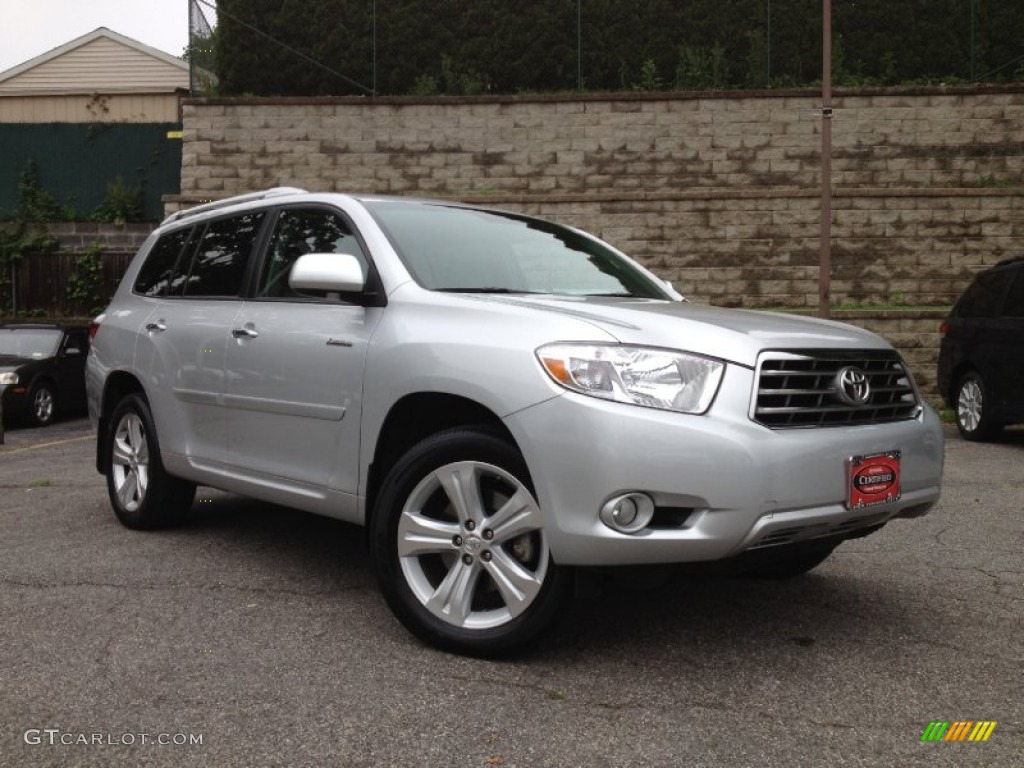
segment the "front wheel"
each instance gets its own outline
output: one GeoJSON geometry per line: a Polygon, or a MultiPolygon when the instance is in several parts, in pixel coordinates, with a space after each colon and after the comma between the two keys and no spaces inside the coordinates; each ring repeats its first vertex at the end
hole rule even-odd
{"type": "Polygon", "coordinates": [[[122,399],[114,409],[107,432],[106,457],[108,494],[116,515],[124,526],[135,529],[150,529],[174,524],[183,520],[191,506],[196,488],[194,484],[169,475],[163,467],[156,433],[148,403],[141,395],[133,394],[122,399]]]}
{"type": "Polygon", "coordinates": [[[963,376],[958,383],[955,397],[957,427],[962,437],[972,441],[990,440],[997,436],[1003,425],[994,421],[991,416],[991,405],[987,402],[988,396],[985,384],[980,374],[972,371],[963,376]]]}
{"type": "Polygon", "coordinates": [[[499,656],[517,651],[538,637],[553,622],[569,591],[569,574],[552,560],[543,528],[543,516],[534,496],[523,456],[509,443],[483,430],[455,429],[432,436],[412,448],[386,476],[371,524],[372,552],[376,572],[384,597],[400,621],[419,638],[441,649],[481,656],[499,656]]]}
{"type": "Polygon", "coordinates": [[[30,418],[33,426],[40,427],[46,426],[52,423],[56,414],[56,399],[53,387],[47,382],[40,382],[34,386],[30,395],[30,418]]]}

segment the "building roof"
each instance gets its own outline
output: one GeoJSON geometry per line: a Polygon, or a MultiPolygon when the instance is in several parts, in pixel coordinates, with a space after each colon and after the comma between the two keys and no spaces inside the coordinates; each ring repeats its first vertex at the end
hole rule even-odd
{"type": "Polygon", "coordinates": [[[172,92],[189,87],[189,66],[186,61],[105,28],[100,28],[19,65],[0,73],[0,96],[54,95],[103,92],[108,93],[124,92],[153,93],[172,92]]]}

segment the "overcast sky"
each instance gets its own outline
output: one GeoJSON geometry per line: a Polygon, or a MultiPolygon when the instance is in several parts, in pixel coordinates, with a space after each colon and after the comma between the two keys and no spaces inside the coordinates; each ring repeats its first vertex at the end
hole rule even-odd
{"type": "MultiPolygon", "coordinates": [[[[0,0],[0,72],[54,49],[99,27],[104,27],[175,56],[182,55],[188,41],[188,0],[0,0]]],[[[214,13],[209,8],[199,4],[212,23],[214,13]]]]}

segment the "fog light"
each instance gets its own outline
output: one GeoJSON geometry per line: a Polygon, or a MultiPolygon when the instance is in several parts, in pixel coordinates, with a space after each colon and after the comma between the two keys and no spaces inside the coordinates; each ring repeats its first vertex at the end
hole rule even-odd
{"type": "Polygon", "coordinates": [[[654,509],[654,501],[645,494],[634,492],[616,496],[606,502],[600,510],[599,517],[603,523],[614,530],[624,533],[635,533],[648,525],[653,517],[654,509]]]}

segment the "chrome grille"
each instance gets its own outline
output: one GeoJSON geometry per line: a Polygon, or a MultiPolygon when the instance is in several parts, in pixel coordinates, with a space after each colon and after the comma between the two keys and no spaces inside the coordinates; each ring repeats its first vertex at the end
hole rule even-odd
{"type": "Polygon", "coordinates": [[[797,352],[772,351],[763,354],[758,364],[756,399],[752,414],[753,421],[775,429],[876,424],[916,418],[920,408],[910,376],[898,354],[890,350],[809,350],[797,352]],[[844,400],[837,383],[840,372],[849,366],[865,374],[870,390],[865,403],[856,405],[844,400]]]}

